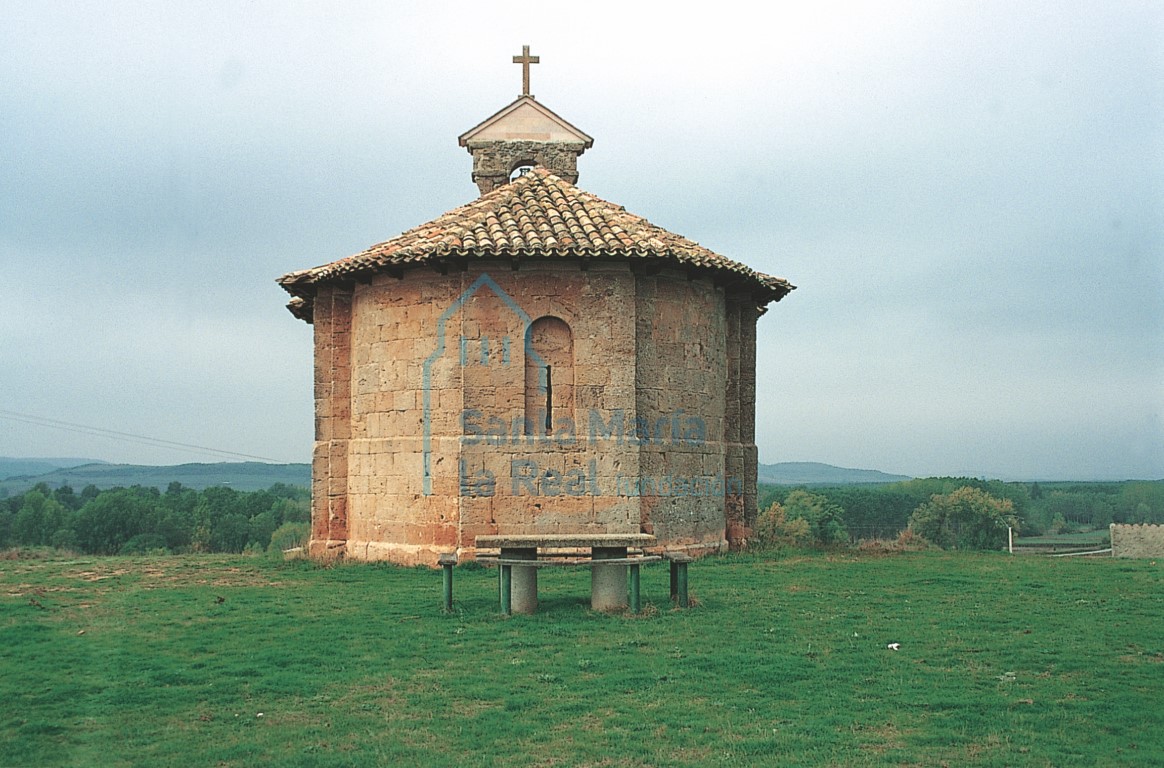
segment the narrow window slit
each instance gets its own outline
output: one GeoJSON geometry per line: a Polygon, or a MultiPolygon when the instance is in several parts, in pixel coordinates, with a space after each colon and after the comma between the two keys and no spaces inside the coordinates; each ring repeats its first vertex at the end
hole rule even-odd
{"type": "Polygon", "coordinates": [[[560,318],[545,316],[531,322],[525,334],[524,397],[524,432],[525,436],[553,435],[555,430],[571,430],[574,416],[574,360],[572,336],[569,326],[560,318]]]}
{"type": "Polygon", "coordinates": [[[545,427],[547,436],[552,433],[552,366],[547,364],[545,369],[546,381],[546,410],[545,427]]]}

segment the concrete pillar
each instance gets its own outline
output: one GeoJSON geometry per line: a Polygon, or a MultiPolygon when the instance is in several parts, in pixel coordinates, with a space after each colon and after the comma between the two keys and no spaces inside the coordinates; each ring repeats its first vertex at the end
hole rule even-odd
{"type": "MultiPolygon", "coordinates": [[[[513,613],[524,614],[535,614],[538,605],[537,590],[537,567],[511,566],[511,609],[513,613]]],[[[537,548],[503,548],[500,555],[501,559],[532,560],[537,560],[537,548]]]]}
{"type": "Polygon", "coordinates": [[[601,565],[603,559],[626,559],[627,549],[623,547],[593,547],[592,552],[592,599],[591,604],[592,610],[603,611],[622,610],[628,606],[627,585],[627,566],[623,564],[601,565]]]}
{"type": "Polygon", "coordinates": [[[442,569],[443,595],[443,608],[445,612],[451,612],[453,607],[453,569],[457,563],[457,557],[456,553],[441,553],[438,559],[438,563],[442,569]]]}

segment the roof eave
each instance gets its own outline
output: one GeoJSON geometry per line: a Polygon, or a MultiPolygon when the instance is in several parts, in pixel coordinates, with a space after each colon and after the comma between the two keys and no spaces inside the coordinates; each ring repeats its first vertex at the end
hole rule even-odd
{"type": "Polygon", "coordinates": [[[475,248],[452,248],[445,246],[426,253],[400,254],[393,258],[357,262],[349,259],[312,269],[290,273],[276,280],[292,296],[307,299],[313,298],[319,285],[350,281],[381,273],[391,273],[400,278],[404,267],[438,263],[446,259],[479,261],[484,260],[543,260],[576,259],[580,261],[610,260],[657,261],[682,269],[694,269],[708,274],[721,275],[729,283],[758,289],[771,302],[779,301],[797,287],[785,280],[760,273],[733,269],[725,265],[695,263],[671,251],[655,251],[643,248],[603,249],[580,247],[553,249],[527,247],[497,249],[475,248]]]}

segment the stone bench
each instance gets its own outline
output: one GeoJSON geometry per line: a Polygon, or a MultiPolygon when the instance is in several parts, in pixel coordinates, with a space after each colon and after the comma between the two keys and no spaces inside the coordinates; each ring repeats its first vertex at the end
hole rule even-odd
{"type": "Polygon", "coordinates": [[[603,534],[491,535],[477,536],[475,544],[477,549],[498,550],[499,555],[477,555],[478,562],[499,565],[499,599],[502,613],[535,613],[537,606],[537,572],[539,568],[558,566],[589,567],[591,571],[591,606],[593,610],[617,610],[630,607],[635,613],[640,610],[639,568],[641,564],[661,560],[659,556],[628,553],[630,549],[641,549],[653,545],[656,540],[651,534],[603,534]]]}

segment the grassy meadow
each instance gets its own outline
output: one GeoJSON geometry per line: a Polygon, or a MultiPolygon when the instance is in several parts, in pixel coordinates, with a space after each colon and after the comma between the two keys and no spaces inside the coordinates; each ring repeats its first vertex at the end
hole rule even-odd
{"type": "Polygon", "coordinates": [[[0,766],[717,766],[1140,766],[1164,763],[1164,563],[1103,558],[1019,558],[998,554],[923,552],[891,555],[835,554],[736,555],[698,561],[689,573],[696,606],[683,612],[669,607],[666,566],[643,567],[645,612],[639,616],[594,614],[588,610],[589,571],[551,568],[540,573],[542,609],[536,616],[503,618],[496,612],[496,575],[489,569],[458,567],[455,612],[442,614],[440,571],[351,564],[328,568],[240,555],[0,560],[0,766]]]}

